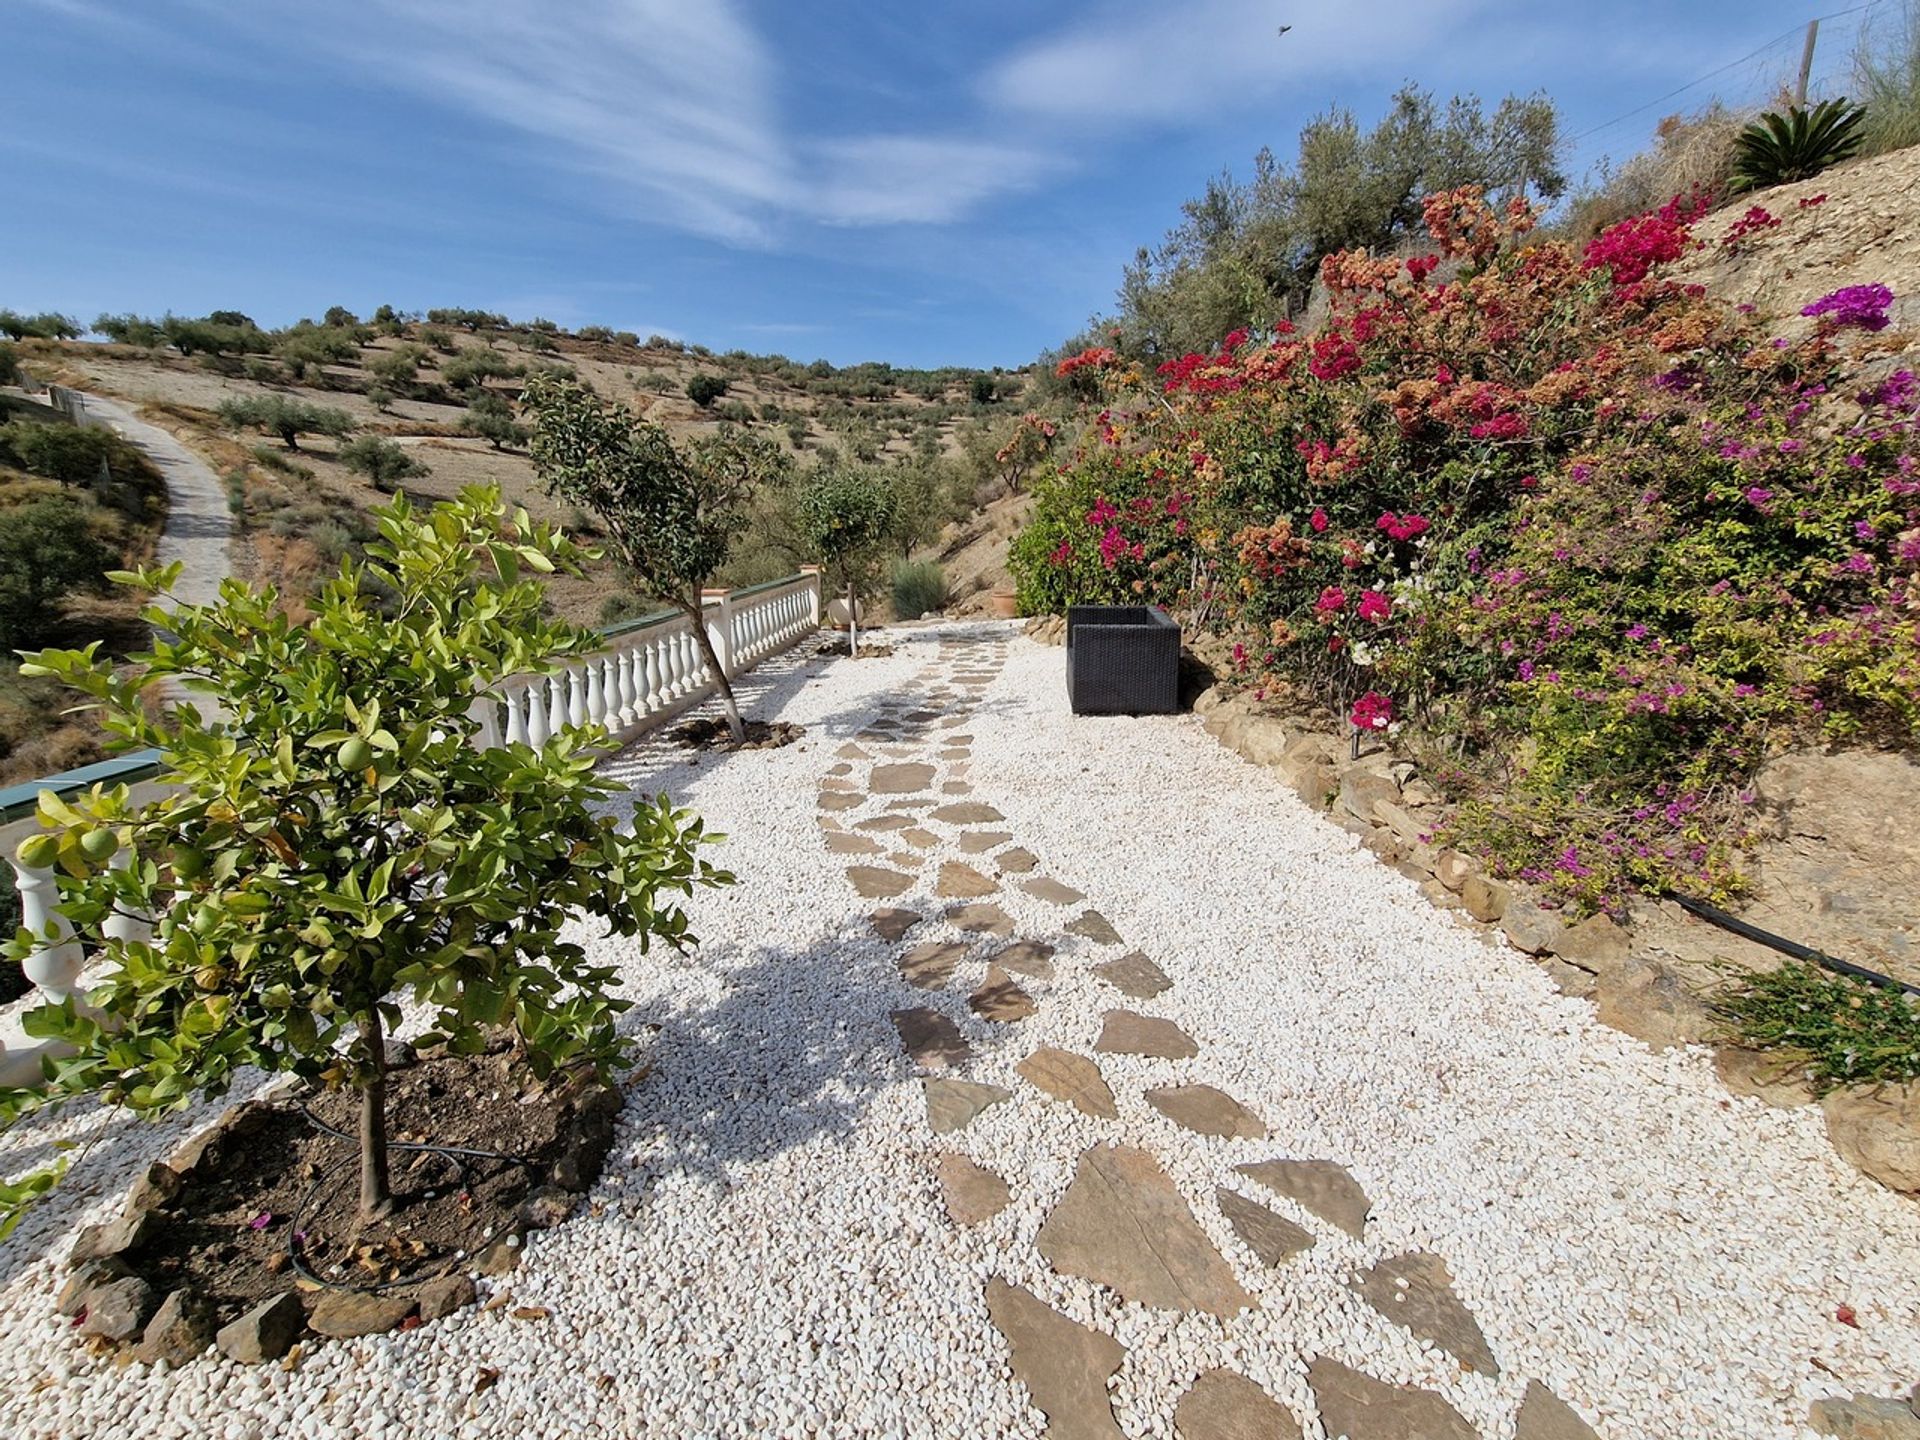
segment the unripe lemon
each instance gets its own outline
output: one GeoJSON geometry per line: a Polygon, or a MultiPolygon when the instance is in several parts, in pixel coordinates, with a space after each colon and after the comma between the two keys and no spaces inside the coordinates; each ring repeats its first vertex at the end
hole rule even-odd
{"type": "Polygon", "coordinates": [[[196,850],[184,849],[174,852],[171,868],[177,878],[189,881],[196,879],[204,872],[206,861],[204,856],[196,850]]]}
{"type": "Polygon", "coordinates": [[[341,744],[337,753],[337,760],[341,767],[349,771],[357,771],[365,768],[371,760],[372,754],[371,746],[365,739],[356,736],[348,739],[341,744]]]}
{"type": "Polygon", "coordinates": [[[58,854],[58,841],[54,835],[41,833],[28,836],[17,848],[17,855],[22,864],[31,868],[48,868],[56,862],[58,854]]]}
{"type": "Polygon", "coordinates": [[[111,858],[117,851],[120,843],[116,833],[106,828],[85,832],[80,838],[79,847],[83,855],[96,862],[103,862],[111,858]]]}

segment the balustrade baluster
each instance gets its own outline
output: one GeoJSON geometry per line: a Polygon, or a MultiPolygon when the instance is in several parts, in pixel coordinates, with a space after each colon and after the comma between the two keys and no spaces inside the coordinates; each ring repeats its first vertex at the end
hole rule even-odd
{"type": "Polygon", "coordinates": [[[21,924],[39,940],[38,947],[21,962],[24,975],[40,993],[39,999],[56,1004],[77,994],[85,957],[68,921],[58,910],[58,885],[53,870],[27,866],[15,859],[10,862],[16,872],[21,924]],[[47,940],[48,926],[52,925],[52,938],[47,940]]]}
{"type": "Polygon", "coordinates": [[[602,653],[588,657],[586,681],[586,720],[597,725],[605,725],[608,717],[604,670],[607,659],[602,653]]]}

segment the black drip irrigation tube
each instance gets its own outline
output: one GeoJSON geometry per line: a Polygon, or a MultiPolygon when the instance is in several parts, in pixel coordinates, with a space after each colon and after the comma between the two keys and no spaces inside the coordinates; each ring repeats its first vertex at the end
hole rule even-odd
{"type": "Polygon", "coordinates": [[[1832,971],[1879,987],[1903,992],[1910,996],[1920,996],[1920,988],[1868,968],[1834,957],[1814,948],[1766,930],[1708,904],[1670,891],[1669,896],[1690,913],[1732,933],[1795,958],[1813,963],[1832,971]]]}

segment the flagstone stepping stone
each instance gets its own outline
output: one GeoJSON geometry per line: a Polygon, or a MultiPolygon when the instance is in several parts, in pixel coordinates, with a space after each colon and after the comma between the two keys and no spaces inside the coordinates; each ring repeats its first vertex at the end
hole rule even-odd
{"type": "Polygon", "coordinates": [[[853,767],[850,763],[843,761],[830,767],[826,773],[829,777],[839,777],[851,774],[853,767]]]}
{"type": "Polygon", "coordinates": [[[924,808],[934,803],[931,797],[919,798],[888,801],[885,809],[890,812],[912,811],[924,808]]]}
{"type": "Polygon", "coordinates": [[[1095,1061],[1055,1047],[1041,1047],[1015,1066],[1016,1072],[1050,1096],[1068,1103],[1081,1112],[1095,1118],[1110,1119],[1118,1117],[1114,1100],[1095,1061]]]}
{"type": "Polygon", "coordinates": [[[928,849],[938,844],[938,837],[931,832],[919,827],[912,827],[896,833],[900,841],[920,849],[928,849]]]}
{"type": "Polygon", "coordinates": [[[1255,1382],[1230,1370],[1212,1369],[1201,1373],[1175,1406],[1174,1423],[1177,1440],[1300,1440],[1302,1432],[1292,1415],[1255,1382]]]}
{"type": "Polygon", "coordinates": [[[1171,1021],[1124,1010],[1111,1010],[1104,1013],[1102,1032],[1095,1045],[1096,1051],[1172,1059],[1192,1058],[1200,1049],[1195,1041],[1171,1021]]]}
{"type": "Polygon", "coordinates": [[[909,722],[915,724],[923,724],[941,717],[941,711],[922,708],[908,713],[904,718],[909,722]]]}
{"type": "Polygon", "coordinates": [[[980,802],[963,801],[938,807],[932,811],[932,819],[956,825],[991,824],[1005,821],[1004,815],[994,807],[980,802]]]}
{"type": "Polygon", "coordinates": [[[1361,1238],[1371,1205],[1363,1189],[1345,1168],[1328,1160],[1278,1160],[1239,1165],[1236,1169],[1282,1197],[1290,1199],[1354,1237],[1361,1238]]]}
{"type": "Polygon", "coordinates": [[[850,780],[829,775],[822,778],[819,784],[821,790],[840,793],[859,793],[859,787],[850,780]]]}
{"type": "Polygon", "coordinates": [[[1216,1203],[1239,1239],[1248,1246],[1265,1266],[1274,1267],[1311,1248],[1315,1242],[1312,1234],[1303,1227],[1283,1217],[1261,1204],[1224,1187],[1216,1187],[1216,1203]]]}
{"type": "Polygon", "coordinates": [[[965,1128],[984,1110],[1009,1098],[1011,1092],[999,1086],[936,1076],[923,1081],[929,1124],[936,1133],[951,1133],[965,1128]]]}
{"type": "Polygon", "coordinates": [[[1596,1433],[1576,1412],[1539,1381],[1530,1381],[1524,1395],[1517,1420],[1515,1440],[1598,1440],[1596,1433]]]}
{"type": "Polygon", "coordinates": [[[1149,1104],[1180,1126],[1198,1134],[1227,1138],[1264,1139],[1268,1133],[1266,1126],[1256,1115],[1223,1091],[1205,1084],[1188,1084],[1147,1090],[1144,1095],[1149,1104]]]}
{"type": "Polygon", "coordinates": [[[961,960],[966,956],[969,947],[963,943],[930,941],[915,946],[900,958],[899,967],[902,976],[914,987],[924,989],[943,989],[961,960]]]}
{"type": "Polygon", "coordinates": [[[949,729],[957,727],[966,723],[967,717],[962,714],[952,714],[943,717],[939,723],[940,727],[949,729]]]}
{"type": "Polygon", "coordinates": [[[944,761],[964,761],[970,757],[970,750],[965,748],[949,748],[939,751],[939,758],[944,761]]]}
{"type": "Polygon", "coordinates": [[[828,790],[824,790],[819,794],[817,804],[820,809],[830,811],[843,811],[856,808],[865,802],[865,797],[857,793],[828,790]]]}
{"type": "Polygon", "coordinates": [[[1466,1368],[1496,1378],[1501,1371],[1476,1320],[1452,1288],[1452,1277],[1443,1259],[1427,1252],[1410,1252],[1383,1260],[1348,1283],[1380,1314],[1458,1359],[1466,1368]]]}
{"type": "Polygon", "coordinates": [[[843,760],[865,760],[871,758],[870,753],[857,744],[849,742],[843,745],[834,753],[843,760]]]}
{"type": "Polygon", "coordinates": [[[946,919],[962,931],[987,934],[1000,938],[1010,938],[1013,928],[1012,918],[998,906],[988,902],[972,902],[952,907],[946,913],[946,919]]]}
{"type": "Polygon", "coordinates": [[[1088,910],[1065,927],[1067,931],[1101,944],[1121,944],[1121,937],[1104,916],[1093,910],[1088,910]]]}
{"type": "Polygon", "coordinates": [[[970,1008],[984,1019],[998,1023],[1015,1023],[1037,1013],[1037,1006],[1030,996],[998,965],[990,965],[981,985],[969,998],[970,1008]]]}
{"type": "Polygon", "coordinates": [[[1001,873],[1028,873],[1037,868],[1038,860],[1030,851],[1024,848],[1010,848],[996,857],[996,862],[1001,873]]]}
{"type": "Polygon", "coordinates": [[[946,743],[955,747],[963,747],[973,745],[974,737],[970,734],[946,736],[946,743]]]}
{"type": "Polygon", "coordinates": [[[883,867],[856,865],[847,868],[846,874],[859,895],[865,898],[887,898],[904,893],[914,883],[911,875],[883,867]]]}
{"type": "Polygon", "coordinates": [[[1171,979],[1140,951],[1134,951],[1116,960],[1104,962],[1091,967],[1093,974],[1133,998],[1149,999],[1171,988],[1171,979]]]}
{"type": "Polygon", "coordinates": [[[868,837],[844,831],[826,832],[825,839],[828,850],[833,853],[844,854],[878,854],[882,852],[882,846],[868,837]]]}
{"type": "Polygon", "coordinates": [[[945,898],[975,898],[995,893],[999,887],[998,882],[963,862],[948,861],[941,864],[936,885],[936,894],[945,898]]]}
{"type": "Polygon", "coordinates": [[[1020,940],[991,957],[992,961],[1011,972],[1038,979],[1051,979],[1055,971],[1050,958],[1056,953],[1053,946],[1038,941],[1020,940]]]}
{"type": "Polygon", "coordinates": [[[869,791],[874,794],[908,795],[922,792],[932,783],[935,773],[933,765],[923,763],[875,765],[869,776],[869,791]]]}
{"type": "Polygon", "coordinates": [[[890,1018],[899,1034],[903,1048],[921,1071],[934,1072],[960,1068],[971,1055],[971,1050],[952,1019],[933,1009],[922,1007],[890,1011],[890,1018]]]}
{"type": "Polygon", "coordinates": [[[1086,1278],[1114,1289],[1123,1299],[1164,1309],[1199,1310],[1227,1318],[1256,1303],[1235,1281],[1230,1267],[1209,1242],[1174,1185],[1151,1154],[1137,1148],[1102,1145],[1083,1151],[1074,1178],[1036,1237],[1037,1248],[1058,1273],[1086,1278]]]}
{"type": "Polygon", "coordinates": [[[956,1152],[944,1152],[937,1163],[936,1173],[943,1190],[949,1216],[957,1225],[970,1226],[991,1218],[1010,1202],[1010,1189],[999,1175],[956,1152]]]}
{"type": "Polygon", "coordinates": [[[884,906],[872,913],[870,920],[873,930],[882,938],[891,942],[897,942],[915,925],[923,918],[916,912],[884,906]]]}
{"type": "Polygon", "coordinates": [[[1022,888],[1044,902],[1060,905],[1076,903],[1086,898],[1085,894],[1048,877],[1041,876],[1022,882],[1022,888]]]}
{"type": "Polygon", "coordinates": [[[999,831],[974,831],[963,834],[959,840],[959,848],[963,853],[976,854],[992,850],[1013,839],[1010,833],[999,831]]]}
{"type": "Polygon", "coordinates": [[[943,794],[952,795],[966,795],[972,793],[973,787],[964,781],[956,780],[942,783],[941,790],[943,794]]]}
{"type": "Polygon", "coordinates": [[[898,814],[881,814],[855,824],[854,828],[861,831],[878,832],[898,830],[912,827],[913,822],[910,817],[898,814]]]}
{"type": "Polygon", "coordinates": [[[1394,1386],[1322,1355],[1310,1363],[1307,1375],[1319,1407],[1322,1426],[1328,1436],[1345,1436],[1352,1440],[1477,1440],[1477,1432],[1437,1393],[1409,1386],[1394,1386]]]}
{"type": "Polygon", "coordinates": [[[1026,1386],[1034,1406],[1045,1415],[1047,1440],[1121,1440],[1123,1433],[1114,1420],[1106,1384],[1125,1358],[1126,1350],[1111,1337],[1072,1321],[1026,1291],[996,1277],[987,1283],[986,1298],[990,1319],[1009,1343],[1012,1372],[1026,1386]]]}

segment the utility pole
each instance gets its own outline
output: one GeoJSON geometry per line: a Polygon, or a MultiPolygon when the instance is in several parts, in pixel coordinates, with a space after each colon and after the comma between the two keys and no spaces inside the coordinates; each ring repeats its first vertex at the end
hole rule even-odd
{"type": "Polygon", "coordinates": [[[1796,89],[1795,105],[1801,108],[1805,107],[1820,20],[1814,19],[1808,24],[1796,89]]]}

